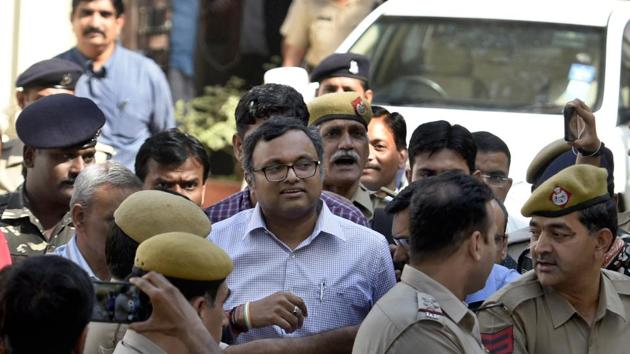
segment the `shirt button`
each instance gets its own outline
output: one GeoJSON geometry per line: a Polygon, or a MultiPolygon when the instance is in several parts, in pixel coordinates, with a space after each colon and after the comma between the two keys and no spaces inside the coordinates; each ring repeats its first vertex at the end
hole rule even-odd
{"type": "Polygon", "coordinates": [[[291,259],[295,259],[296,257],[296,256],[293,252],[290,257],[291,259]]]}

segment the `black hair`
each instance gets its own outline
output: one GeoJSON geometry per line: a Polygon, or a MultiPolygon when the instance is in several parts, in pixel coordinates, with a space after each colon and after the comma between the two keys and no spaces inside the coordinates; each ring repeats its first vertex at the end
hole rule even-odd
{"type": "Polygon", "coordinates": [[[131,272],[134,264],[135,254],[138,247],[140,244],[130,237],[114,222],[113,222],[106,239],[105,252],[106,263],[109,271],[112,276],[120,280],[127,278],[131,272]]]}
{"type": "Polygon", "coordinates": [[[609,229],[614,237],[617,235],[617,209],[612,198],[610,198],[604,202],[593,205],[578,211],[579,221],[588,229],[591,234],[605,228],[609,229]]]}
{"type": "Polygon", "coordinates": [[[414,192],[420,184],[420,180],[411,183],[402,190],[389,202],[385,208],[386,213],[393,215],[402,211],[409,208],[414,192]]]}
{"type": "Polygon", "coordinates": [[[177,167],[182,164],[190,157],[196,158],[203,165],[203,181],[207,179],[210,172],[210,164],[208,152],[198,139],[191,135],[182,132],[176,128],[172,128],[161,132],[147,139],[140,148],[136,156],[135,163],[135,173],[143,182],[148,174],[148,166],[149,160],[153,160],[162,165],[177,167]]]}
{"type": "Polygon", "coordinates": [[[508,164],[508,169],[511,163],[511,154],[507,145],[502,139],[495,135],[489,132],[485,131],[480,131],[476,132],[473,132],[472,135],[474,141],[477,148],[477,152],[494,153],[503,153],[507,156],[508,164]]]}
{"type": "Polygon", "coordinates": [[[255,124],[256,119],[267,119],[276,116],[292,117],[296,119],[304,125],[308,125],[309,113],[306,105],[301,94],[291,87],[285,85],[269,83],[254,87],[241,97],[235,110],[235,114],[237,134],[243,139],[245,133],[251,125],[255,124]]]}
{"type": "Polygon", "coordinates": [[[452,126],[448,121],[441,120],[425,123],[417,127],[413,133],[409,145],[409,160],[412,170],[416,155],[427,153],[431,155],[445,149],[453,150],[461,156],[466,162],[471,174],[475,169],[475,161],[477,149],[471,133],[465,127],[456,124],[452,126]]]}
{"type": "MultiPolygon", "coordinates": [[[[116,11],[116,17],[119,17],[124,14],[124,1],[122,0],[111,0],[113,6],[116,11]]],[[[72,0],[72,15],[74,15],[76,10],[76,9],[81,2],[90,2],[95,0],[72,0]]]]}
{"type": "MultiPolygon", "coordinates": [[[[270,119],[265,122],[246,138],[243,144],[243,168],[245,172],[252,173],[254,168],[252,158],[256,145],[261,141],[271,141],[285,134],[286,132],[294,130],[302,131],[310,140],[314,146],[317,153],[317,157],[320,161],[323,160],[323,147],[321,138],[318,132],[313,128],[309,128],[292,118],[280,117],[276,117],[270,119]]],[[[320,163],[320,174],[322,167],[320,163]]]]}
{"type": "Polygon", "coordinates": [[[400,151],[407,148],[406,140],[407,130],[406,123],[403,116],[397,112],[393,112],[391,113],[386,109],[380,106],[372,106],[373,118],[383,118],[388,128],[394,137],[395,144],[398,151],[400,151]]]}
{"type": "Polygon", "coordinates": [[[3,288],[1,303],[2,311],[1,330],[6,352],[14,354],[27,354],[31,353],[48,354],[70,353],[76,345],[91,318],[95,295],[91,281],[87,273],[74,263],[61,257],[45,255],[31,257],[11,267],[2,282],[3,288]]]}
{"type": "Polygon", "coordinates": [[[454,253],[472,232],[480,230],[486,242],[488,237],[487,233],[490,226],[494,221],[488,214],[486,204],[494,198],[493,194],[489,187],[475,177],[452,171],[440,175],[420,180],[413,195],[410,207],[410,250],[411,258],[417,260],[429,257],[447,257],[454,253]]]}
{"type": "MultiPolygon", "coordinates": [[[[165,276],[170,283],[177,288],[188,301],[200,296],[204,296],[209,300],[211,305],[213,305],[220,285],[226,280],[224,279],[209,281],[197,281],[177,278],[165,276]]],[[[131,275],[139,278],[149,272],[133,266],[133,268],[131,275]]]]}

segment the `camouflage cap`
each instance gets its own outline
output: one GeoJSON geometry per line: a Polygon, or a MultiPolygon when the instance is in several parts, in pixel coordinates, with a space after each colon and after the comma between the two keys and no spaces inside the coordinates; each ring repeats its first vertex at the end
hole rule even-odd
{"type": "Polygon", "coordinates": [[[318,125],[324,122],[335,119],[344,119],[357,121],[367,126],[372,116],[371,104],[366,100],[357,92],[341,92],[326,94],[318,97],[309,102],[307,106],[310,114],[309,122],[309,126],[318,125]]]}
{"type": "Polygon", "coordinates": [[[170,232],[188,232],[204,238],[211,232],[211,224],[207,216],[199,206],[184,197],[157,190],[144,190],[133,193],[123,201],[114,213],[114,223],[126,234],[137,242],[140,243],[155,235],[170,232]]]}
{"type": "Polygon", "coordinates": [[[225,279],[233,269],[233,264],[229,256],[219,247],[210,241],[193,234],[182,232],[171,232],[156,235],[141,243],[136,252],[134,266],[145,271],[155,271],[167,277],[195,281],[213,281],[225,279]]]}
{"type": "Polygon", "coordinates": [[[535,215],[547,217],[559,217],[583,209],[610,199],[607,187],[607,171],[602,168],[595,167],[591,165],[580,164],[566,168],[550,178],[533,191],[530,197],[523,206],[521,210],[522,215],[528,217],[535,215]]]}

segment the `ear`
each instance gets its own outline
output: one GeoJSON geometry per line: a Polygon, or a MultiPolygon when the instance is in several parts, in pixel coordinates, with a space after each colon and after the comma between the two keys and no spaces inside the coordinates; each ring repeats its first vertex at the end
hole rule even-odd
{"type": "Polygon", "coordinates": [[[413,182],[412,177],[412,170],[410,167],[409,169],[405,168],[405,175],[408,182],[410,185],[413,182]]]}
{"type": "Polygon", "coordinates": [[[607,228],[602,228],[594,235],[596,244],[596,249],[599,254],[600,250],[602,257],[610,248],[615,239],[611,231],[607,228]]]}
{"type": "Polygon", "coordinates": [[[208,304],[204,296],[199,296],[197,297],[196,297],[190,302],[192,307],[200,318],[203,316],[203,311],[202,311],[204,306],[208,306],[211,304],[208,304]]]}
{"type": "Polygon", "coordinates": [[[408,151],[407,149],[403,149],[398,152],[399,154],[400,161],[399,162],[398,169],[402,169],[406,167],[406,163],[408,158],[408,151]]]}
{"type": "Polygon", "coordinates": [[[468,238],[469,242],[468,247],[468,252],[471,257],[477,262],[481,261],[482,256],[481,247],[481,242],[483,242],[483,237],[480,231],[474,231],[468,238]]]}
{"type": "Polygon", "coordinates": [[[25,108],[25,102],[26,98],[24,92],[22,91],[17,91],[16,94],[16,99],[17,103],[21,110],[25,108]]]}
{"type": "Polygon", "coordinates": [[[364,96],[367,101],[371,104],[373,96],[373,91],[370,89],[369,89],[365,91],[364,96]]]}
{"type": "Polygon", "coordinates": [[[83,231],[83,228],[84,224],[83,224],[85,217],[85,210],[81,204],[77,203],[73,205],[71,209],[71,213],[72,221],[77,230],[83,231]]]}
{"type": "Polygon", "coordinates": [[[254,177],[251,173],[247,172],[244,173],[244,178],[250,190],[254,187],[255,184],[254,177]]]}
{"type": "Polygon", "coordinates": [[[125,18],[124,15],[120,15],[116,20],[117,31],[117,35],[120,36],[123,27],[125,22],[125,18]]]}
{"type": "Polygon", "coordinates": [[[34,166],[34,158],[35,160],[36,149],[30,146],[25,145],[23,151],[23,162],[26,168],[33,168],[34,166]]]}
{"type": "Polygon", "coordinates": [[[513,182],[512,178],[508,178],[508,182],[506,188],[506,193],[509,192],[509,191],[511,188],[513,182]]]}
{"type": "Polygon", "coordinates": [[[206,179],[202,185],[202,189],[201,194],[202,192],[201,199],[201,206],[204,207],[205,197],[207,184],[207,180],[206,179]]]}
{"type": "Polygon", "coordinates": [[[234,134],[232,138],[232,142],[234,154],[235,158],[240,162],[242,161],[242,139],[237,135],[239,134],[234,134]]]}

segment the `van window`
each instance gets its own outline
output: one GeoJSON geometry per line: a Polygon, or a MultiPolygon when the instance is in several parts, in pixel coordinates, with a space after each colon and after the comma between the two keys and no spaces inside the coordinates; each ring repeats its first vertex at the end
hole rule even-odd
{"type": "Polygon", "coordinates": [[[375,93],[374,101],[380,104],[402,106],[420,106],[549,113],[560,113],[566,101],[578,97],[596,110],[599,105],[599,91],[602,85],[605,42],[604,29],[596,27],[508,21],[381,16],[349,51],[364,54],[371,58],[371,85],[375,93]]]}

